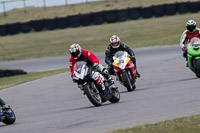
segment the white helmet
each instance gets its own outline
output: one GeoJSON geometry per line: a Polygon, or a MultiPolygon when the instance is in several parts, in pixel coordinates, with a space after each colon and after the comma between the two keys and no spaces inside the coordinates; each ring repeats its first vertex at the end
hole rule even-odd
{"type": "Polygon", "coordinates": [[[119,41],[120,43],[120,39],[117,35],[113,35],[112,37],[111,35],[110,42],[112,47],[115,48],[119,48],[120,45],[119,41]]]}
{"type": "Polygon", "coordinates": [[[187,27],[188,32],[193,33],[196,31],[196,22],[193,20],[188,20],[186,24],[186,29],[187,27]]]}
{"type": "Polygon", "coordinates": [[[75,43],[76,44],[72,44],[70,47],[69,51],[71,55],[74,59],[78,59],[81,55],[81,48],[79,44],[75,43]]]}

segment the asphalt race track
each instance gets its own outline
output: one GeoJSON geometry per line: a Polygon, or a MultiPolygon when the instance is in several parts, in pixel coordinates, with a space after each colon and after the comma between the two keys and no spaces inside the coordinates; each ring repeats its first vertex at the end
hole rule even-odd
{"type": "MultiPolygon", "coordinates": [[[[101,133],[117,129],[130,127],[141,124],[158,122],[158,121],[196,114],[200,114],[200,90],[199,86],[200,80],[189,69],[185,67],[185,61],[182,56],[182,53],[179,46],[165,46],[163,47],[156,47],[136,49],[135,51],[138,65],[138,69],[141,74],[141,78],[137,80],[136,84],[137,88],[134,92],[127,92],[126,88],[125,88],[117,82],[116,83],[119,87],[121,94],[121,99],[119,103],[113,104],[106,102],[100,107],[94,107],[72,81],[68,73],[59,74],[29,82],[9,88],[0,91],[0,97],[9,103],[15,112],[17,119],[15,124],[7,126],[0,122],[0,133],[101,133]]],[[[103,57],[104,53],[98,55],[103,57]]]]}

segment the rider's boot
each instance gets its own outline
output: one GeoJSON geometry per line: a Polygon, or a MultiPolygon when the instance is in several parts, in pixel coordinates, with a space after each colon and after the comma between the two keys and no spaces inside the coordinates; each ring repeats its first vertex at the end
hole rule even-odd
{"type": "Polygon", "coordinates": [[[137,70],[136,68],[136,77],[140,78],[140,74],[137,70]]]}
{"type": "Polygon", "coordinates": [[[94,72],[92,76],[92,77],[96,82],[98,85],[101,85],[103,91],[106,93],[108,92],[108,89],[105,87],[104,80],[103,76],[98,72],[94,72]]]}
{"type": "Polygon", "coordinates": [[[186,67],[189,67],[188,62],[186,62],[186,67]]]}
{"type": "Polygon", "coordinates": [[[104,74],[104,75],[108,80],[111,84],[114,84],[114,80],[109,73],[107,69],[104,69],[102,73],[104,74]]]}
{"type": "Polygon", "coordinates": [[[135,65],[136,73],[136,79],[137,77],[140,78],[140,74],[137,69],[136,63],[133,65],[135,65]]]}

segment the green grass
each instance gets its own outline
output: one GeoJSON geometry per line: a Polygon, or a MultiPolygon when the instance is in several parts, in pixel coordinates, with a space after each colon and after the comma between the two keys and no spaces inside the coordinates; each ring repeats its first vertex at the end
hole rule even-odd
{"type": "Polygon", "coordinates": [[[106,48],[109,43],[109,39],[111,35],[116,34],[121,38],[121,41],[126,43],[132,48],[151,46],[167,45],[174,44],[178,44],[182,33],[185,29],[185,24],[188,19],[193,19],[197,21],[197,27],[199,27],[199,12],[197,13],[180,15],[178,14],[174,16],[167,16],[158,18],[133,20],[128,21],[119,23],[108,24],[100,25],[96,26],[96,25],[85,27],[73,28],[69,28],[61,30],[48,31],[38,32],[33,32],[26,34],[20,34],[13,36],[8,36],[0,37],[0,61],[4,61],[21,59],[25,59],[41,57],[55,56],[59,56],[69,54],[68,51],[69,46],[73,43],[77,43],[81,44],[82,48],[90,50],[93,52],[103,52],[106,48]]]}
{"type": "Polygon", "coordinates": [[[138,126],[131,128],[123,129],[110,132],[108,133],[199,133],[200,129],[200,115],[192,115],[194,116],[179,118],[171,120],[168,120],[160,122],[153,124],[149,124],[138,126]]]}
{"type": "MultiPolygon", "coordinates": [[[[7,13],[6,18],[3,13],[0,13],[0,24],[19,22],[24,22],[32,20],[47,18],[63,17],[65,16],[77,14],[82,13],[82,14],[87,13],[100,11],[105,10],[120,9],[124,9],[128,7],[145,6],[149,6],[153,4],[155,5],[158,4],[171,3],[187,1],[189,0],[106,0],[105,1],[95,2],[83,3],[79,4],[75,4],[64,6],[47,7],[45,11],[43,7],[36,7],[38,8],[33,7],[29,7],[25,8],[27,13],[24,13],[24,9],[16,9],[6,12],[7,13]]],[[[191,1],[198,1],[196,0],[190,0],[191,1]]]]}
{"type": "Polygon", "coordinates": [[[62,69],[60,70],[53,70],[49,71],[33,72],[28,73],[25,75],[20,75],[9,77],[0,78],[0,90],[6,88],[17,85],[18,84],[24,83],[30,81],[45,77],[61,73],[67,72],[70,69],[62,69]]]}

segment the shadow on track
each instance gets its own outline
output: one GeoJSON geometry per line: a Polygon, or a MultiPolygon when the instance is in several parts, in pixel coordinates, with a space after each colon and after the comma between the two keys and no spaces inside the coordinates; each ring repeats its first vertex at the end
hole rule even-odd
{"type": "Polygon", "coordinates": [[[91,109],[102,108],[100,107],[110,106],[122,103],[125,103],[121,101],[120,101],[117,103],[111,103],[108,101],[104,103],[100,106],[96,107],[92,105],[91,106],[79,107],[66,110],[67,111],[75,111],[80,110],[91,109]]]}
{"type": "Polygon", "coordinates": [[[163,82],[166,83],[170,83],[179,82],[183,82],[197,79],[200,79],[200,78],[194,77],[192,78],[188,78],[176,80],[167,82],[163,82]]]}

